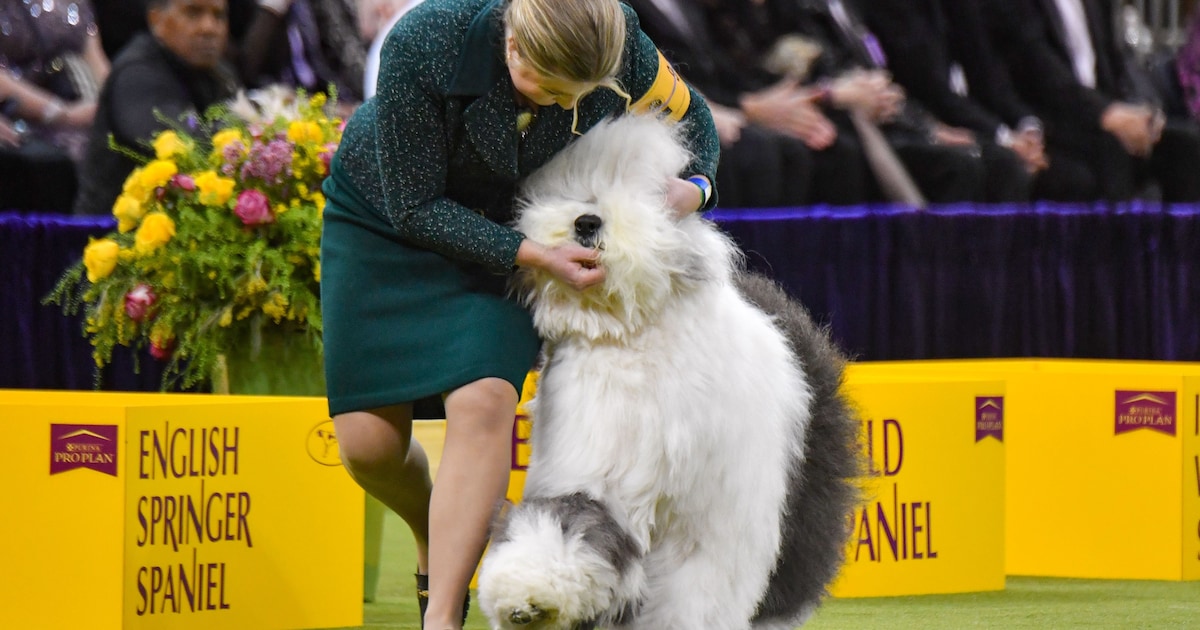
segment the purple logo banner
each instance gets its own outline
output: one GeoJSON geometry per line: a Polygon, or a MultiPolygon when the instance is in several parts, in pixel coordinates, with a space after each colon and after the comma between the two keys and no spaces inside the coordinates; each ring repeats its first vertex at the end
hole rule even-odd
{"type": "Polygon", "coordinates": [[[975,397],[975,439],[977,443],[988,437],[993,437],[1003,444],[1004,412],[1004,397],[975,397]]]}
{"type": "Polygon", "coordinates": [[[1139,429],[1149,429],[1173,436],[1176,436],[1176,391],[1117,390],[1115,394],[1115,429],[1114,434],[1118,435],[1139,429]]]}
{"type": "Polygon", "coordinates": [[[52,475],[79,468],[88,468],[107,475],[117,476],[118,430],[117,425],[96,425],[52,424],[50,428],[51,433],[50,456],[50,474],[52,475]]]}

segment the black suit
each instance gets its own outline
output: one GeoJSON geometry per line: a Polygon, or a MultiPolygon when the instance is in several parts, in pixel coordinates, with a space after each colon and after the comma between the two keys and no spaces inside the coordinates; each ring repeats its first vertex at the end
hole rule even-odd
{"type": "MultiPolygon", "coordinates": [[[[861,148],[853,134],[840,133],[834,145],[822,151],[815,151],[799,140],[755,124],[744,126],[737,142],[723,146],[717,176],[721,204],[726,207],[763,207],[826,203],[842,205],[860,203],[869,200],[868,170],[861,148]]],[[[727,58],[717,54],[703,10],[691,0],[677,0],[677,5],[686,22],[686,32],[649,0],[626,0],[638,14],[642,28],[689,83],[710,102],[737,109],[740,95],[761,88],[727,58]]]]}
{"type": "Polygon", "coordinates": [[[1113,0],[1081,0],[1096,60],[1094,88],[1084,85],[1075,75],[1066,29],[1054,0],[986,0],[991,22],[1018,90],[1046,122],[1048,139],[1091,165],[1102,197],[1115,200],[1132,198],[1145,180],[1152,179],[1159,183],[1164,201],[1200,201],[1200,131],[1193,121],[1170,119],[1148,160],[1129,156],[1114,136],[1101,129],[1101,118],[1108,107],[1114,103],[1153,100],[1157,96],[1138,89],[1141,84],[1130,72],[1124,51],[1113,30],[1113,0]]]}
{"type": "Polygon", "coordinates": [[[185,112],[203,113],[208,107],[232,96],[237,88],[231,73],[221,70],[202,70],[194,68],[165,48],[150,33],[141,33],[131,40],[113,62],[111,71],[101,90],[95,117],[90,133],[86,158],[81,166],[79,193],[75,200],[74,213],[88,215],[109,215],[127,177],[138,165],[135,161],[109,148],[109,136],[121,146],[152,158],[152,153],[144,144],[167,126],[156,117],[156,111],[169,120],[178,120],[185,112]]]}
{"type": "MultiPolygon", "coordinates": [[[[946,124],[972,129],[983,143],[993,143],[1005,130],[1018,128],[1023,122],[1037,120],[1034,109],[1021,100],[998,53],[993,47],[980,0],[862,0],[869,25],[878,35],[889,54],[888,66],[898,83],[946,124]],[[956,64],[969,90],[964,95],[956,91],[951,82],[952,69],[956,64]]],[[[1096,184],[1086,163],[1072,158],[1053,146],[1046,146],[1050,167],[1038,173],[1034,182],[1033,197],[1064,201],[1086,200],[1094,197],[1096,184]]],[[[1003,152],[1002,147],[992,147],[991,152],[1003,152]]]]}
{"type": "MultiPolygon", "coordinates": [[[[908,99],[898,119],[880,128],[928,200],[936,202],[1023,200],[1028,198],[1030,179],[1016,155],[984,142],[977,148],[940,145],[930,140],[934,118],[915,99],[908,99]]],[[[818,43],[823,51],[811,70],[815,79],[833,79],[855,68],[891,68],[872,46],[874,35],[860,17],[859,3],[843,2],[848,21],[838,20],[828,0],[767,0],[765,11],[771,15],[750,33],[741,33],[725,41],[734,46],[748,42],[759,48],[760,54],[777,38],[788,33],[800,34],[818,43]]],[[[732,24],[738,17],[723,18],[726,22],[724,33],[737,33],[732,24]]],[[[740,5],[740,11],[755,10],[747,5],[740,5]]],[[[718,10],[730,16],[728,9],[718,10]]]]}

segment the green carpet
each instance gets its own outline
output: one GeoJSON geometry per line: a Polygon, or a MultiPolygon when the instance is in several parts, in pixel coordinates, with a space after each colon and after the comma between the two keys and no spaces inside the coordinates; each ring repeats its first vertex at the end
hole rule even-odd
{"type": "MultiPolygon", "coordinates": [[[[830,599],[804,628],[808,630],[902,630],[909,629],[932,630],[972,628],[1051,630],[1064,628],[1151,629],[1200,629],[1200,582],[1111,581],[1010,577],[1005,591],[992,593],[861,599],[830,599]]],[[[401,519],[389,513],[385,526],[381,577],[376,602],[364,604],[364,629],[414,630],[420,627],[413,591],[412,570],[416,562],[411,538],[401,519]]],[[[486,630],[488,626],[481,612],[471,609],[467,630],[486,630]]]]}

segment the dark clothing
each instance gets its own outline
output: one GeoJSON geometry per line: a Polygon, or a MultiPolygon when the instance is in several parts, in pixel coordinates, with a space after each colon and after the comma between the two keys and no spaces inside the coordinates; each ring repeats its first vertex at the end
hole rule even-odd
{"type": "Polygon", "coordinates": [[[1059,146],[1069,156],[1087,163],[1096,180],[1098,196],[1111,200],[1131,199],[1150,182],[1158,183],[1164,201],[1179,202],[1200,200],[1200,170],[1195,167],[1200,151],[1200,129],[1195,122],[1181,118],[1171,118],[1148,158],[1131,157],[1114,137],[1100,127],[1105,109],[1117,102],[1157,104],[1158,95],[1146,90],[1147,83],[1131,72],[1132,65],[1114,31],[1112,18],[1115,7],[1111,0],[1082,0],[1095,60],[1095,87],[1085,86],[1075,75],[1066,30],[1054,0],[986,0],[991,24],[1021,96],[1032,105],[1046,124],[1047,143],[1059,146]]]}
{"type": "MultiPolygon", "coordinates": [[[[853,69],[887,69],[887,58],[874,35],[859,17],[857,6],[843,2],[844,12],[835,11],[830,0],[768,0],[762,5],[716,3],[709,9],[709,18],[722,49],[749,75],[764,83],[779,79],[762,68],[762,60],[782,35],[801,35],[821,47],[821,55],[813,62],[809,78],[816,81],[832,80],[853,69]]],[[[1005,196],[1026,194],[1029,184],[1028,176],[1017,172],[1016,179],[992,186],[984,184],[991,178],[1013,173],[1005,159],[989,151],[986,156],[977,149],[941,146],[930,140],[935,121],[916,101],[908,99],[895,121],[881,125],[880,129],[917,186],[930,202],[988,201],[988,189],[1008,191],[1005,196]],[[989,173],[989,162],[993,157],[1005,163],[999,173],[989,173]]],[[[853,128],[847,117],[834,117],[839,134],[851,132],[853,128]]]]}
{"type": "Polygon", "coordinates": [[[148,32],[135,37],[114,61],[111,72],[102,89],[90,136],[87,157],[81,166],[80,189],[74,208],[75,214],[96,215],[109,214],[126,178],[138,166],[135,161],[109,148],[109,135],[117,144],[150,157],[154,155],[147,145],[156,133],[167,127],[158,116],[177,121],[187,112],[202,114],[208,107],[232,96],[236,90],[236,84],[229,73],[221,70],[211,71],[192,68],[157,42],[148,32]]]}
{"type": "MultiPolygon", "coordinates": [[[[819,203],[850,205],[868,201],[872,192],[869,170],[856,135],[850,130],[840,130],[834,145],[819,151],[812,149],[799,139],[782,134],[766,127],[751,123],[742,128],[738,141],[723,146],[717,176],[722,206],[728,208],[781,207],[819,203]]],[[[690,0],[676,0],[684,25],[671,19],[654,3],[647,0],[626,0],[638,14],[643,29],[688,82],[709,101],[727,107],[738,109],[740,96],[764,87],[753,75],[734,65],[729,58],[717,52],[704,11],[690,0]]]]}
{"type": "Polygon", "coordinates": [[[358,35],[353,1],[349,0],[295,0],[286,14],[281,16],[261,7],[253,0],[229,0],[230,35],[234,45],[234,63],[241,81],[249,88],[260,88],[279,83],[304,89],[310,92],[326,92],[331,84],[336,87],[340,101],[357,102],[362,100],[363,73],[367,46],[358,35]]]}
{"type": "Polygon", "coordinates": [[[100,33],[102,46],[109,59],[115,59],[123,47],[137,35],[147,30],[145,0],[92,0],[100,33]]]}

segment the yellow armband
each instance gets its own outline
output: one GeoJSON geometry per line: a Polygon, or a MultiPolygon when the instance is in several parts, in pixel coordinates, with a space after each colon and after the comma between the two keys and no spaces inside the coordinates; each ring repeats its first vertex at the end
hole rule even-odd
{"type": "Polygon", "coordinates": [[[661,52],[658,52],[658,68],[656,78],[646,93],[629,107],[629,111],[636,113],[652,112],[665,114],[670,119],[676,121],[680,120],[689,108],[691,95],[689,88],[661,52]]]}

